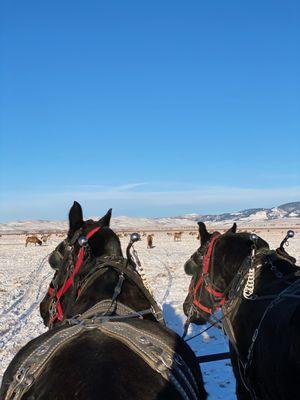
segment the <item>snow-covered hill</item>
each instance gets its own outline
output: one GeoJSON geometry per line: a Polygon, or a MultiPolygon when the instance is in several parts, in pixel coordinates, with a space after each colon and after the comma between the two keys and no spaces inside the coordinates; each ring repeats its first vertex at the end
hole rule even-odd
{"type": "MultiPolygon", "coordinates": [[[[196,221],[203,221],[209,224],[217,227],[221,226],[225,227],[233,222],[237,222],[239,226],[282,226],[300,226],[300,202],[293,202],[274,207],[270,209],[264,208],[247,209],[242,211],[212,215],[194,214],[189,214],[176,217],[154,218],[142,218],[123,216],[112,218],[112,228],[118,230],[133,230],[137,229],[144,230],[187,229],[191,229],[196,228],[196,221]]],[[[35,233],[67,231],[68,227],[67,221],[56,221],[38,220],[36,221],[19,221],[4,223],[0,223],[0,233],[35,233]]],[[[99,217],[93,217],[94,220],[99,217]]]]}
{"type": "Polygon", "coordinates": [[[291,203],[287,203],[270,209],[264,208],[260,208],[248,209],[241,211],[229,213],[217,214],[210,215],[198,214],[191,214],[185,215],[178,218],[189,219],[195,221],[211,222],[232,221],[244,221],[263,220],[267,221],[279,219],[290,218],[300,218],[300,202],[293,202],[291,203]]]}

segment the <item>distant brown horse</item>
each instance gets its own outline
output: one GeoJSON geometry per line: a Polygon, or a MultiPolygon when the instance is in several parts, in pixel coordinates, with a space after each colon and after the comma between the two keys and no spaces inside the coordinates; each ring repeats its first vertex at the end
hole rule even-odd
{"type": "Polygon", "coordinates": [[[174,235],[174,241],[181,241],[182,236],[182,232],[174,232],[173,237],[174,235]]]}
{"type": "Polygon", "coordinates": [[[147,248],[151,248],[149,249],[153,248],[153,236],[155,235],[151,234],[148,234],[147,237],[147,248]]]}
{"type": "Polygon", "coordinates": [[[34,243],[36,247],[36,244],[39,244],[40,246],[42,245],[42,241],[40,239],[39,240],[37,236],[33,235],[34,236],[28,236],[26,239],[25,247],[27,247],[28,243],[34,243]]]}

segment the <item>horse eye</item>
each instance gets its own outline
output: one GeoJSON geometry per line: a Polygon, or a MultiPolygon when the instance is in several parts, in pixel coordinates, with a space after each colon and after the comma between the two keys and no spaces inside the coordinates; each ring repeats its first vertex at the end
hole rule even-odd
{"type": "Polygon", "coordinates": [[[56,250],[54,250],[50,255],[48,259],[48,261],[50,265],[53,269],[57,270],[61,267],[63,258],[60,252],[56,250]]]}

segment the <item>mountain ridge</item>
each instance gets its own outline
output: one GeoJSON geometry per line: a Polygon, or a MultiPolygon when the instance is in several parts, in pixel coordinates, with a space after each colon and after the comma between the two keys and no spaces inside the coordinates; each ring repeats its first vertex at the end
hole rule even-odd
{"type": "MultiPolygon", "coordinates": [[[[219,225],[228,225],[235,222],[242,226],[251,226],[263,224],[271,225],[277,222],[283,222],[288,223],[292,221],[300,226],[300,201],[281,204],[283,205],[271,208],[253,208],[240,211],[217,214],[199,214],[195,213],[179,216],[155,218],[145,218],[122,216],[112,218],[112,228],[118,230],[127,230],[140,229],[144,230],[167,229],[191,229],[196,228],[196,222],[201,221],[218,226],[219,225]]],[[[0,234],[13,233],[52,232],[67,231],[68,227],[68,221],[33,220],[31,221],[12,221],[5,223],[0,223],[0,234]]]]}

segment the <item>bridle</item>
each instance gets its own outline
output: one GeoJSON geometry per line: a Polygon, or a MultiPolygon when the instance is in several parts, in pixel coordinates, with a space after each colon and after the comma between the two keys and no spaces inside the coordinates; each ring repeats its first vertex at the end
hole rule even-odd
{"type": "Polygon", "coordinates": [[[211,239],[204,245],[204,249],[201,247],[189,258],[196,264],[197,268],[202,267],[202,271],[195,285],[195,277],[193,276],[190,284],[188,298],[190,298],[191,303],[189,307],[182,337],[184,338],[187,334],[189,326],[193,319],[194,313],[200,314],[204,313],[207,314],[204,318],[214,326],[221,328],[220,322],[213,320],[213,314],[225,304],[226,298],[224,292],[222,292],[214,285],[213,280],[210,275],[211,271],[210,271],[212,264],[213,252],[217,241],[221,235],[218,231],[212,234],[211,239]],[[208,294],[210,300],[211,306],[205,305],[202,299],[204,293],[208,294]],[[193,259],[196,253],[200,258],[200,264],[193,259]]]}
{"type": "Polygon", "coordinates": [[[216,242],[221,235],[222,234],[216,233],[209,242],[206,251],[203,256],[202,261],[202,272],[198,279],[197,283],[192,291],[193,297],[193,304],[201,310],[210,315],[211,315],[219,308],[224,304],[225,300],[222,292],[213,288],[214,285],[210,276],[210,270],[213,252],[216,242]],[[210,296],[214,296],[218,300],[217,304],[213,303],[214,305],[210,308],[204,305],[201,301],[201,295],[204,291],[208,292],[210,296]],[[199,299],[197,298],[199,292],[200,294],[199,299]]]}
{"type": "MultiPolygon", "coordinates": [[[[200,312],[204,312],[210,316],[222,306],[225,302],[225,297],[224,293],[215,286],[213,282],[213,277],[211,277],[211,270],[214,247],[221,234],[216,232],[205,246],[204,250],[198,251],[198,255],[200,255],[200,262],[202,265],[202,271],[196,283],[193,277],[189,289],[189,293],[192,299],[190,314],[190,318],[192,315],[192,309],[195,308],[200,310],[200,312]],[[212,306],[208,306],[203,303],[202,298],[206,291],[212,301],[212,306]]],[[[197,267],[201,267],[201,265],[199,266],[197,262],[197,267]]]]}
{"type": "MultiPolygon", "coordinates": [[[[73,263],[69,269],[67,278],[64,282],[60,287],[55,287],[51,281],[48,291],[48,293],[51,299],[49,307],[50,318],[49,319],[49,327],[52,327],[54,322],[59,321],[63,321],[64,317],[64,311],[61,302],[61,297],[66,294],[74,283],[75,278],[78,274],[83,264],[86,257],[87,249],[86,243],[91,237],[101,229],[100,227],[96,227],[89,231],[84,237],[86,238],[86,242],[82,244],[79,250],[76,261],[73,268],[73,263]]],[[[70,241],[71,246],[71,252],[73,249],[72,245],[79,236],[81,231],[76,233],[70,241]]]]}

